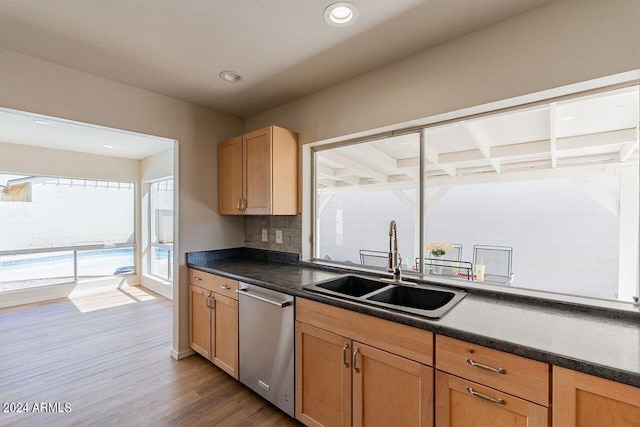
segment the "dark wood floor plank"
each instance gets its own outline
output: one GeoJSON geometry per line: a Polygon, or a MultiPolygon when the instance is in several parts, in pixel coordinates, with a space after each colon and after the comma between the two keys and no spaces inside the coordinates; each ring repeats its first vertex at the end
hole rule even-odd
{"type": "Polygon", "coordinates": [[[300,426],[298,423],[200,356],[193,356],[177,362],[169,356],[172,333],[172,302],[144,288],[130,288],[106,293],[0,309],[0,402],[27,402],[31,407],[35,402],[71,404],[71,413],[0,413],[0,426],[266,426],[300,426]]]}

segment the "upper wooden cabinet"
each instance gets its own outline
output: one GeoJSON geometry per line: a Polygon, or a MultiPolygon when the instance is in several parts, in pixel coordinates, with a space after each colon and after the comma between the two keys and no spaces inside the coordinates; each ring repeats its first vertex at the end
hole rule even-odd
{"type": "Polygon", "coordinates": [[[638,388],[567,369],[553,366],[553,427],[621,427],[640,426],[640,388],[638,388]]]}
{"type": "Polygon", "coordinates": [[[298,147],[297,133],[275,126],[270,126],[219,143],[219,213],[237,215],[296,215],[297,209],[298,163],[297,159],[298,147]]]}

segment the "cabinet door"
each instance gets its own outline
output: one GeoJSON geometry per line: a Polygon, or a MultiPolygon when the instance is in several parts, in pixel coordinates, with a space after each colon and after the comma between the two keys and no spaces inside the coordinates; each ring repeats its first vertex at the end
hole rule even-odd
{"type": "Polygon", "coordinates": [[[640,388],[629,386],[593,376],[554,366],[553,371],[553,427],[621,427],[640,426],[640,388]]]}
{"type": "Polygon", "coordinates": [[[209,291],[194,285],[190,285],[190,300],[191,304],[190,311],[190,346],[192,349],[211,361],[211,311],[208,305],[210,300],[209,295],[209,291]]]}
{"type": "Polygon", "coordinates": [[[242,214],[240,203],[243,196],[243,142],[241,136],[226,141],[220,142],[218,148],[219,193],[218,197],[220,214],[242,214]]]}
{"type": "Polygon", "coordinates": [[[346,427],[351,425],[351,341],[343,337],[296,321],[296,418],[309,426],[341,426],[346,427]]]}
{"type": "Polygon", "coordinates": [[[368,346],[357,342],[353,342],[353,426],[433,426],[433,369],[421,364],[368,346]]]}
{"type": "Polygon", "coordinates": [[[272,150],[271,127],[267,127],[247,134],[243,136],[244,150],[244,174],[245,214],[270,214],[272,209],[272,150]]]}
{"type": "Polygon", "coordinates": [[[436,370],[436,427],[543,427],[548,426],[548,412],[547,408],[448,374],[436,370]]]}
{"type": "Polygon", "coordinates": [[[237,379],[238,377],[238,301],[213,292],[213,322],[212,329],[213,333],[212,342],[212,360],[214,364],[237,379]]]}

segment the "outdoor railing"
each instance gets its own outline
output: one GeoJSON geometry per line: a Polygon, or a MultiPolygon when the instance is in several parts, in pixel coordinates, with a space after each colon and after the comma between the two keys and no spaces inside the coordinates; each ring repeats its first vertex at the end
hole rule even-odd
{"type": "Polygon", "coordinates": [[[77,281],[79,277],[98,277],[135,274],[135,243],[117,243],[113,244],[101,244],[39,248],[33,248],[17,250],[6,250],[0,251],[0,282],[27,280],[35,280],[63,277],[72,278],[73,281],[77,281]],[[25,277],[32,273],[39,277],[25,277]],[[22,255],[35,255],[32,257],[19,257],[22,255]],[[72,261],[72,273],[69,268],[70,261],[72,261]],[[29,265],[28,269],[19,267],[29,265]],[[131,249],[131,251],[122,251],[126,249],[131,249]],[[44,256],[37,257],[38,253],[44,256]]]}

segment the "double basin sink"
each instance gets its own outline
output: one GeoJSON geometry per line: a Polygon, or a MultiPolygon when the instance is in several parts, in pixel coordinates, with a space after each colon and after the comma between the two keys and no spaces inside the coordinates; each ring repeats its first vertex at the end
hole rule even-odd
{"type": "Polygon", "coordinates": [[[347,275],[334,279],[303,286],[305,290],[311,291],[339,298],[358,302],[435,319],[440,318],[456,304],[465,297],[466,293],[462,291],[445,289],[429,285],[415,284],[411,282],[392,282],[355,275],[347,275]]]}

